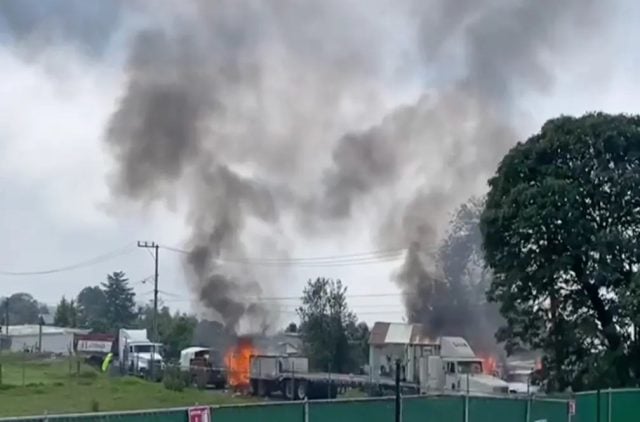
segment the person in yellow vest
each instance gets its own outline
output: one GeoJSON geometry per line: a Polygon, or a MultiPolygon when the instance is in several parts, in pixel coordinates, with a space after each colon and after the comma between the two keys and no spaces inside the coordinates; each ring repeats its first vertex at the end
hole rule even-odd
{"type": "Polygon", "coordinates": [[[108,369],[112,361],[113,357],[113,353],[109,352],[111,353],[108,353],[103,361],[102,366],[101,368],[103,373],[107,372],[108,369]]]}

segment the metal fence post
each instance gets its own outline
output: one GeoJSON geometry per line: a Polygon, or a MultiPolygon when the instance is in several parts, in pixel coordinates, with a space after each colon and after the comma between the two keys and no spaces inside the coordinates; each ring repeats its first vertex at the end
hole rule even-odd
{"type": "Polygon", "coordinates": [[[612,391],[610,387],[608,390],[608,394],[607,407],[608,405],[607,412],[608,416],[607,417],[607,422],[612,422],[612,391]]]}
{"type": "Polygon", "coordinates": [[[309,422],[309,402],[307,397],[305,397],[303,409],[303,418],[304,422],[309,422]]]}
{"type": "MultiPolygon", "coordinates": [[[[294,401],[296,397],[296,391],[295,372],[295,361],[291,361],[291,373],[292,377],[291,384],[292,387],[291,396],[290,400],[294,401]]],[[[286,390],[286,385],[285,388],[286,390]]]]}
{"type": "Polygon", "coordinates": [[[25,376],[26,378],[26,356],[23,352],[22,361],[22,386],[24,387],[26,383],[25,376]]]}
{"type": "Polygon", "coordinates": [[[328,365],[328,384],[327,399],[331,399],[332,397],[331,390],[332,392],[331,377],[331,372],[332,368],[331,366],[331,362],[329,362],[328,365]]]}
{"type": "Polygon", "coordinates": [[[525,422],[530,422],[531,416],[531,408],[532,402],[531,395],[528,395],[527,398],[527,402],[525,418],[525,422]]]}
{"type": "Polygon", "coordinates": [[[395,407],[395,422],[401,422],[401,404],[400,381],[400,360],[397,358],[395,368],[395,407]]]}
{"type": "Polygon", "coordinates": [[[466,394],[464,396],[464,422],[468,422],[469,420],[469,396],[470,395],[466,394]]]}

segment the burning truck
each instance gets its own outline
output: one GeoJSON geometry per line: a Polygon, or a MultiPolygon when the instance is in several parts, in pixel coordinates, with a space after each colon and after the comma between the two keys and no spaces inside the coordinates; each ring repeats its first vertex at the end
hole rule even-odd
{"type": "Polygon", "coordinates": [[[224,365],[221,353],[216,349],[204,347],[189,347],[181,351],[180,356],[180,368],[183,373],[187,374],[193,385],[195,385],[199,388],[213,387],[219,389],[225,388],[227,383],[227,370],[224,365]]]}
{"type": "MultiPolygon", "coordinates": [[[[307,358],[299,355],[261,353],[250,337],[240,338],[236,346],[230,349],[225,358],[228,372],[228,383],[232,389],[250,394],[255,396],[268,397],[274,394],[279,394],[290,400],[295,400],[329,398],[336,398],[339,388],[349,386],[353,387],[363,386],[369,382],[365,377],[345,374],[310,372],[307,358]]],[[[388,387],[393,388],[393,382],[389,379],[388,387]]]]}
{"type": "Polygon", "coordinates": [[[370,374],[364,375],[310,372],[308,360],[305,356],[263,353],[249,337],[240,338],[225,356],[229,386],[234,390],[265,397],[278,393],[290,400],[335,398],[339,390],[349,388],[360,388],[377,395],[392,391],[395,387],[395,362],[400,361],[400,387],[405,393],[426,394],[450,391],[480,394],[509,394],[508,384],[496,375],[497,367],[496,360],[489,357],[482,358],[475,354],[465,339],[458,337],[441,337],[433,339],[420,335],[423,328],[416,324],[399,324],[378,322],[374,325],[369,341],[370,351],[369,362],[370,374]]]}

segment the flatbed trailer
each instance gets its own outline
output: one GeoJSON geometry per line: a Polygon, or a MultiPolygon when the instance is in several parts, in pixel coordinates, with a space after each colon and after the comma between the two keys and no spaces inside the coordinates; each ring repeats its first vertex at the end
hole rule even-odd
{"type": "MultiPolygon", "coordinates": [[[[274,393],[281,392],[286,399],[291,400],[317,399],[336,398],[339,391],[348,388],[360,388],[367,389],[370,393],[379,394],[394,391],[396,382],[390,378],[371,379],[371,376],[322,372],[308,372],[308,362],[306,357],[276,356],[253,356],[251,359],[250,390],[253,395],[267,397],[274,393]]],[[[402,382],[399,387],[406,394],[416,394],[420,391],[418,384],[402,382]]]]}

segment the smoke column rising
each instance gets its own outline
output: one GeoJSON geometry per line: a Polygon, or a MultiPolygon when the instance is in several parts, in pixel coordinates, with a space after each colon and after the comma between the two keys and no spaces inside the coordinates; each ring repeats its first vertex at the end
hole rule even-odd
{"type": "Polygon", "coordinates": [[[153,11],[157,19],[134,36],[128,61],[126,90],[112,117],[105,138],[117,164],[112,182],[116,194],[144,204],[184,197],[188,204],[189,237],[187,267],[193,288],[202,304],[218,314],[228,327],[236,327],[244,317],[261,324],[269,317],[266,309],[241,298],[249,292],[259,296],[272,281],[249,265],[226,265],[224,259],[249,257],[255,224],[269,229],[274,250],[287,257],[288,236],[283,234],[283,219],[293,218],[304,235],[332,231],[374,209],[377,213],[370,220],[380,246],[412,246],[395,281],[407,295],[407,314],[419,322],[438,275],[435,251],[454,207],[482,189],[498,161],[517,138],[517,119],[522,117],[519,99],[524,93],[547,93],[553,89],[553,59],[584,49],[581,44],[596,32],[595,17],[600,15],[596,1],[554,1],[458,0],[350,2],[338,1],[311,2],[201,1],[182,1],[179,12],[170,8],[153,11]],[[409,74],[435,77],[415,102],[396,107],[375,123],[386,108],[387,84],[409,74]],[[380,206],[375,198],[391,192],[394,200],[380,206]]]}

